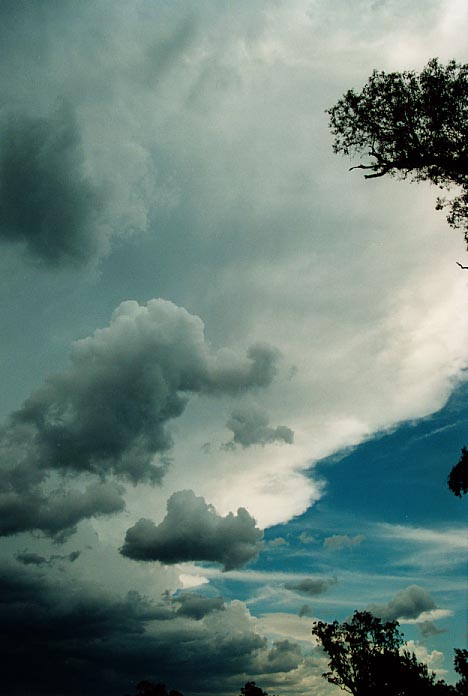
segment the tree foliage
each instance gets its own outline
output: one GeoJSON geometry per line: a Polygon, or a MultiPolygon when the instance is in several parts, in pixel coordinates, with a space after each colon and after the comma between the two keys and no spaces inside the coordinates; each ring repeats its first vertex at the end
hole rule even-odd
{"type": "Polygon", "coordinates": [[[319,638],[323,648],[329,657],[329,671],[323,674],[329,682],[356,696],[444,696],[456,692],[442,681],[436,682],[435,675],[429,672],[427,666],[418,662],[414,654],[403,649],[403,639],[398,630],[398,621],[384,622],[370,613],[356,611],[350,621],[328,623],[319,621],[314,624],[312,633],[319,638]]]}
{"type": "Polygon", "coordinates": [[[427,180],[443,188],[459,187],[460,193],[448,202],[438,198],[437,209],[448,207],[448,221],[451,226],[464,229],[466,241],[468,245],[468,64],[459,64],[453,60],[444,66],[434,57],[419,74],[412,71],[384,73],[375,70],[360,93],[350,90],[328,111],[334,141],[333,148],[335,152],[350,156],[359,155],[366,160],[353,168],[365,169],[367,178],[381,177],[387,174],[416,181],[427,180]]]}
{"type": "Polygon", "coordinates": [[[463,447],[462,450],[460,460],[452,469],[448,478],[448,484],[449,488],[456,496],[460,497],[468,492],[468,451],[466,447],[463,447]]]}
{"type": "Polygon", "coordinates": [[[264,691],[258,686],[256,685],[255,681],[247,682],[240,690],[241,693],[240,696],[268,696],[268,693],[264,691]]]}
{"type": "Polygon", "coordinates": [[[136,692],[135,696],[183,696],[181,693],[175,690],[172,690],[168,692],[165,684],[160,682],[156,683],[148,680],[141,680],[136,686],[136,692]]]}
{"type": "Polygon", "coordinates": [[[455,649],[454,667],[456,672],[460,675],[461,678],[457,685],[457,692],[462,696],[468,696],[468,649],[455,649]]]}

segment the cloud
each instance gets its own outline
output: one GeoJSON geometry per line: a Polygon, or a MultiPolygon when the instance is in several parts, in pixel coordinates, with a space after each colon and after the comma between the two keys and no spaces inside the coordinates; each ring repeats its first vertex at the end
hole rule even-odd
{"type": "Polygon", "coordinates": [[[400,558],[394,565],[412,565],[420,568],[449,567],[466,564],[466,530],[458,526],[439,529],[433,529],[421,527],[381,523],[378,527],[379,531],[383,538],[393,541],[400,553],[400,558]]]}
{"type": "Polygon", "coordinates": [[[255,521],[244,508],[239,508],[236,515],[230,513],[224,517],[218,515],[212,506],[207,504],[203,497],[196,497],[192,490],[175,492],[167,501],[167,515],[157,527],[151,520],[142,518],[132,527],[127,530],[124,544],[120,552],[125,556],[139,561],[158,561],[168,564],[192,561],[209,561],[222,564],[225,571],[241,567],[258,556],[261,545],[262,533],[255,525],[255,521]]]}
{"type": "Polygon", "coordinates": [[[61,373],[49,377],[44,385],[32,394],[10,420],[10,429],[30,427],[31,454],[39,468],[95,473],[101,476],[111,473],[131,480],[157,482],[163,477],[165,466],[152,463],[154,456],[170,449],[172,440],[166,426],[170,420],[179,417],[184,410],[190,393],[219,394],[233,394],[270,384],[275,372],[276,352],[267,346],[252,346],[244,357],[228,349],[213,350],[205,340],[202,321],[182,308],[164,300],[151,300],[145,307],[133,301],[123,302],[115,311],[109,326],[84,339],[75,342],[71,355],[71,366],[61,373]]]}
{"type": "Polygon", "coordinates": [[[426,612],[428,612],[436,608],[434,601],[427,590],[417,585],[411,585],[397,593],[395,597],[386,604],[374,604],[369,606],[370,612],[384,621],[390,621],[398,619],[416,619],[426,612]]]}
{"type": "Polygon", "coordinates": [[[107,482],[99,482],[87,486],[84,491],[62,488],[45,493],[29,489],[21,491],[8,490],[0,493],[0,534],[6,536],[37,529],[62,541],[75,531],[77,525],[81,520],[97,516],[114,514],[122,511],[125,507],[125,502],[122,496],[123,488],[113,483],[107,482]]]}
{"type": "Polygon", "coordinates": [[[80,696],[84,693],[94,696],[104,693],[124,693],[132,690],[132,685],[143,677],[172,684],[183,691],[190,690],[219,692],[221,684],[239,680],[246,672],[253,678],[261,672],[274,674],[294,669],[301,660],[300,651],[291,640],[281,640],[271,646],[255,628],[255,622],[240,602],[231,603],[222,611],[210,611],[196,621],[167,607],[167,603],[154,601],[133,590],[122,596],[116,595],[93,586],[53,584],[27,568],[1,566],[0,571],[0,618],[3,629],[0,639],[0,649],[10,656],[2,672],[2,684],[6,693],[54,693],[54,685],[58,685],[57,692],[66,683],[69,696],[80,696]],[[219,690],[209,688],[215,674],[219,690]],[[24,668],[24,655],[28,655],[28,669],[24,668]]]}
{"type": "Polygon", "coordinates": [[[257,671],[261,673],[288,672],[298,667],[302,659],[302,653],[299,645],[287,639],[274,642],[272,647],[265,656],[263,653],[258,661],[257,671]]]}
{"type": "Polygon", "coordinates": [[[323,545],[325,549],[332,550],[341,550],[347,548],[351,548],[361,544],[365,537],[361,534],[352,537],[347,535],[333,535],[324,539],[323,545]]]}
{"type": "Polygon", "coordinates": [[[180,605],[176,612],[177,615],[199,620],[203,618],[208,614],[214,611],[224,611],[226,607],[222,597],[216,597],[212,598],[203,596],[195,593],[184,593],[173,599],[174,603],[180,605]]]}
{"type": "Polygon", "coordinates": [[[282,537],[277,537],[267,542],[267,544],[268,548],[276,548],[286,546],[288,545],[288,542],[282,537]]]}
{"type": "Polygon", "coordinates": [[[331,587],[337,583],[337,578],[320,579],[306,578],[296,582],[285,583],[285,589],[286,589],[299,593],[311,596],[316,596],[324,593],[331,587]]]}
{"type": "Polygon", "coordinates": [[[265,411],[258,406],[251,404],[244,404],[233,411],[231,416],[227,423],[227,427],[233,432],[233,436],[232,441],[226,445],[239,444],[244,448],[246,448],[257,444],[264,445],[275,442],[283,442],[289,444],[293,444],[294,434],[289,427],[282,425],[272,428],[268,426],[269,419],[265,411]]]}
{"type": "Polygon", "coordinates": [[[173,445],[168,423],[183,413],[190,394],[194,393],[217,396],[224,394],[236,395],[247,390],[267,386],[275,375],[276,351],[266,346],[251,346],[244,357],[226,348],[215,351],[205,340],[202,321],[182,308],[162,300],[151,300],[145,307],[132,301],[123,302],[115,311],[109,326],[73,344],[69,369],[49,377],[10,418],[0,432],[0,509],[1,513],[0,534],[6,535],[36,529],[55,536],[64,530],[72,531],[81,519],[118,512],[124,508],[123,489],[103,481],[84,490],[67,490],[62,486],[53,491],[47,481],[53,471],[76,476],[93,474],[103,478],[112,475],[132,481],[160,482],[168,465],[164,455],[173,445]]]}
{"type": "Polygon", "coordinates": [[[444,678],[448,672],[442,666],[444,662],[444,655],[441,651],[433,650],[430,653],[426,647],[413,640],[408,640],[405,647],[408,651],[415,654],[417,660],[426,664],[430,671],[434,671],[439,678],[444,678]]]}
{"type": "Polygon", "coordinates": [[[432,636],[441,634],[446,632],[447,629],[441,629],[436,626],[432,621],[424,621],[419,624],[419,629],[422,637],[425,638],[432,636]]]}
{"type": "Polygon", "coordinates": [[[17,560],[25,565],[44,565],[49,563],[49,560],[43,556],[33,552],[26,552],[22,553],[19,553],[15,556],[17,560]]]}
{"type": "Polygon", "coordinates": [[[106,228],[101,219],[104,202],[104,192],[90,180],[86,173],[80,131],[71,107],[64,104],[49,117],[31,117],[19,114],[12,115],[0,128],[0,240],[22,243],[30,257],[50,267],[64,265],[82,265],[104,251],[106,243],[106,228]]]}
{"type": "Polygon", "coordinates": [[[39,554],[32,552],[17,553],[15,557],[17,561],[25,565],[34,565],[38,566],[51,564],[57,560],[68,561],[71,563],[75,562],[81,554],[80,551],[73,551],[66,555],[58,554],[54,554],[47,558],[39,554]]]}
{"type": "Polygon", "coordinates": [[[317,543],[317,539],[313,536],[309,534],[305,531],[304,531],[299,534],[298,538],[301,543],[306,544],[315,544],[317,543]]]}

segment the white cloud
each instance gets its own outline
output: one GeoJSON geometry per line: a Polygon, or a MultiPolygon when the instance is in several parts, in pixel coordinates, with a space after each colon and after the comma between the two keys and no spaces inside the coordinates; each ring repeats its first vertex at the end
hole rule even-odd
{"type": "Polygon", "coordinates": [[[444,678],[447,672],[447,670],[443,668],[444,660],[444,655],[441,651],[435,650],[429,651],[425,646],[414,640],[409,640],[404,647],[409,651],[414,653],[418,661],[425,663],[428,667],[430,671],[434,671],[439,678],[444,678]]]}
{"type": "Polygon", "coordinates": [[[399,557],[392,563],[396,565],[404,565],[409,564],[419,567],[433,568],[438,567],[449,567],[466,563],[467,539],[467,529],[461,528],[432,529],[400,525],[381,524],[377,527],[381,536],[392,541],[398,546],[400,553],[399,557]]]}
{"type": "Polygon", "coordinates": [[[318,619],[308,616],[306,618],[300,617],[296,614],[282,612],[262,614],[260,617],[253,619],[256,629],[261,633],[268,636],[276,638],[288,638],[309,643],[312,646],[316,644],[316,640],[312,636],[311,629],[313,621],[318,619]]]}

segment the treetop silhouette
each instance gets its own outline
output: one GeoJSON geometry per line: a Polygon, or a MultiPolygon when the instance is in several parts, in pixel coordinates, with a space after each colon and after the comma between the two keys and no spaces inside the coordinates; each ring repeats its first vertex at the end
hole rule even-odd
{"type": "Polygon", "coordinates": [[[374,71],[360,93],[350,90],[329,110],[330,126],[334,138],[333,151],[348,156],[358,155],[366,160],[350,168],[364,170],[366,178],[377,178],[387,174],[403,179],[409,178],[413,181],[429,181],[441,188],[461,187],[461,193],[451,200],[438,199],[437,208],[449,208],[447,219],[452,227],[463,229],[468,245],[468,64],[459,64],[453,59],[444,66],[434,57],[419,74],[413,71],[393,72],[374,71]]]}

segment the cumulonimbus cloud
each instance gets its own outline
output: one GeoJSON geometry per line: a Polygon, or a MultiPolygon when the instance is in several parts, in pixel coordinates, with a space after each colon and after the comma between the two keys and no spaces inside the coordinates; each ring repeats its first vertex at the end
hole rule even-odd
{"type": "Polygon", "coordinates": [[[32,572],[30,567],[1,565],[0,570],[0,619],[3,629],[0,638],[0,649],[10,655],[2,672],[2,683],[6,693],[50,693],[50,683],[67,683],[67,693],[74,696],[116,693],[128,690],[145,674],[152,674],[156,664],[159,678],[178,686],[185,691],[191,687],[209,693],[213,673],[220,679],[231,681],[244,671],[252,675],[277,673],[294,669],[302,659],[301,651],[293,641],[279,641],[270,646],[265,637],[257,632],[247,609],[238,601],[222,607],[222,598],[207,599],[195,596],[185,602],[186,612],[174,610],[173,602],[155,601],[135,591],[120,596],[89,585],[76,584],[72,588],[47,580],[42,573],[32,572]],[[74,660],[70,660],[70,651],[64,649],[64,640],[73,647],[74,660]],[[191,616],[189,606],[198,608],[203,615],[191,616]],[[28,655],[30,669],[24,670],[24,654],[28,655]]]}
{"type": "Polygon", "coordinates": [[[218,515],[213,507],[205,502],[204,497],[198,497],[190,490],[175,492],[167,501],[167,514],[160,524],[156,525],[151,520],[142,518],[132,527],[127,530],[124,544],[120,551],[124,556],[141,561],[159,561],[166,564],[194,561],[208,561],[222,564],[225,571],[239,568],[257,557],[260,549],[263,533],[255,526],[255,521],[244,508],[239,508],[236,515],[230,513],[225,517],[218,515]]]}
{"type": "Polygon", "coordinates": [[[170,302],[155,299],[142,306],[133,301],[123,302],[115,311],[109,326],[74,344],[69,367],[60,373],[50,376],[9,419],[0,432],[0,534],[11,534],[36,528],[55,536],[65,529],[71,529],[83,518],[121,511],[124,506],[121,489],[103,479],[112,475],[133,482],[159,483],[167,469],[164,455],[173,445],[168,423],[181,415],[191,394],[220,395],[238,393],[269,385],[275,373],[277,351],[267,346],[253,345],[244,356],[226,348],[215,350],[206,342],[202,320],[170,302]],[[88,487],[85,492],[60,490],[52,495],[39,489],[51,472],[76,476],[97,475],[102,482],[97,486],[88,487]]]}
{"type": "Polygon", "coordinates": [[[140,306],[136,301],[124,301],[115,311],[109,326],[74,344],[69,369],[49,377],[43,386],[33,393],[11,418],[11,428],[30,426],[34,443],[34,456],[39,467],[104,475],[111,473],[134,481],[159,481],[165,469],[152,463],[155,455],[169,450],[173,442],[166,426],[170,420],[181,415],[191,393],[217,394],[234,393],[270,384],[275,371],[276,353],[271,347],[253,345],[244,357],[228,349],[213,350],[205,339],[202,320],[170,302],[156,299],[140,306]]]}

